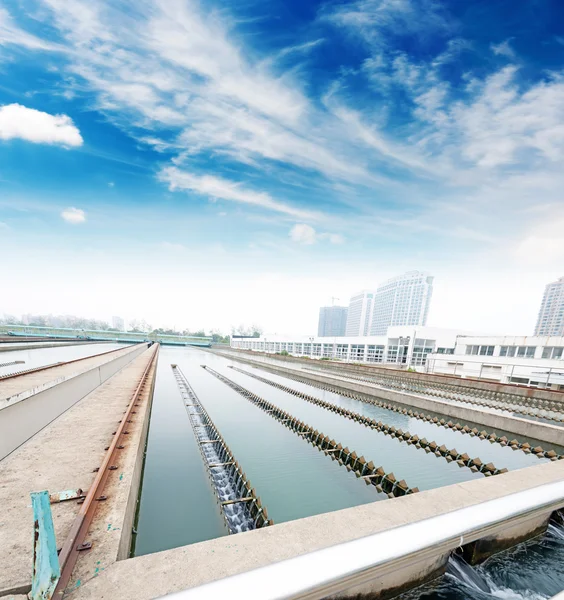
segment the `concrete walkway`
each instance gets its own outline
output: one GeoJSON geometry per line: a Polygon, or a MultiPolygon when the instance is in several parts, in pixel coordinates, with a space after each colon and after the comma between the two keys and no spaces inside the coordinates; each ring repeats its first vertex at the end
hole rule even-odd
{"type": "MultiPolygon", "coordinates": [[[[87,491],[95,476],[93,470],[101,464],[105,451],[142,374],[157,347],[146,350],[119,372],[26,442],[0,463],[0,560],[0,596],[26,592],[30,590],[32,557],[32,533],[33,521],[29,492],[47,489],[50,493],[77,488],[87,491]]],[[[145,407],[132,427],[131,442],[127,447],[115,479],[123,488],[127,499],[144,424],[145,407]]],[[[56,537],[60,547],[79,509],[75,501],[52,505],[56,537]]],[[[112,533],[119,538],[121,533],[118,523],[123,521],[123,513],[121,519],[112,517],[112,533]]]]}

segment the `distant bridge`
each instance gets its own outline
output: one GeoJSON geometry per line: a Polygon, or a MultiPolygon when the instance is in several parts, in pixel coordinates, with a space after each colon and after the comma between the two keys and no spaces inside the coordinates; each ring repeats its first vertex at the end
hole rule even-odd
{"type": "Polygon", "coordinates": [[[127,342],[134,343],[150,341],[158,342],[165,345],[210,347],[212,341],[212,337],[188,336],[181,336],[143,332],[129,332],[65,328],[13,325],[0,325],[0,335],[7,335],[17,337],[51,338],[57,338],[115,342],[127,342]]]}

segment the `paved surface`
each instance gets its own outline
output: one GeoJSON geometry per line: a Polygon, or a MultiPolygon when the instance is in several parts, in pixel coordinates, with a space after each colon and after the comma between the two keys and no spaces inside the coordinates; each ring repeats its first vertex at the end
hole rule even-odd
{"type": "Polygon", "coordinates": [[[73,363],[54,367],[33,373],[12,378],[5,381],[0,381],[0,400],[9,397],[38,386],[44,385],[58,378],[68,376],[80,371],[90,369],[99,365],[108,360],[110,356],[117,357],[132,351],[135,345],[131,345],[118,349],[111,354],[95,355],[73,363]]]}
{"type": "Polygon", "coordinates": [[[68,598],[74,600],[107,600],[118,598],[125,600],[148,600],[309,552],[362,537],[418,520],[427,518],[543,484],[562,480],[564,476],[564,460],[522,469],[494,477],[462,483],[381,502],[377,502],[280,524],[274,526],[117,562],[87,584],[69,594],[68,598]]]}
{"type": "MultiPolygon", "coordinates": [[[[0,462],[0,566],[0,596],[12,590],[20,593],[29,589],[31,574],[32,546],[32,514],[29,492],[47,489],[51,492],[80,488],[87,491],[94,478],[93,469],[101,464],[105,451],[141,376],[155,348],[149,348],[115,375],[0,462]]],[[[79,508],[75,501],[52,505],[55,531],[60,547],[79,508]]],[[[120,477],[123,471],[116,471],[116,479],[120,477]]]]}

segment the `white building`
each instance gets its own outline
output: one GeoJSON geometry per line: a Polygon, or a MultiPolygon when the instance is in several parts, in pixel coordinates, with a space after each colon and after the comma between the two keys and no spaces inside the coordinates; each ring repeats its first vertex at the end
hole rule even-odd
{"type": "Polygon", "coordinates": [[[373,307],[375,292],[371,290],[364,290],[352,296],[349,303],[345,335],[348,336],[365,336],[369,335],[372,323],[373,307]]]}
{"type": "Polygon", "coordinates": [[[513,383],[564,390],[564,336],[458,336],[454,353],[447,357],[434,353],[428,356],[426,368],[428,372],[484,379],[505,383],[513,383]]]}
{"type": "Polygon", "coordinates": [[[370,335],[385,335],[389,327],[400,326],[426,326],[427,319],[432,292],[433,277],[426,272],[410,271],[402,275],[392,278],[378,286],[374,300],[373,313],[370,331],[370,335]]]}
{"type": "Polygon", "coordinates": [[[231,339],[231,347],[239,349],[271,353],[285,353],[317,359],[329,359],[349,362],[376,363],[386,366],[454,376],[464,378],[479,378],[502,383],[512,383],[547,388],[555,390],[564,390],[564,336],[553,337],[545,336],[516,337],[512,336],[470,336],[465,332],[420,326],[414,327],[389,327],[386,336],[354,336],[338,337],[290,336],[268,335],[250,339],[231,339]]]}
{"type": "Polygon", "coordinates": [[[112,328],[121,331],[125,331],[125,324],[124,319],[118,316],[113,316],[112,319],[112,328]]]}
{"type": "Polygon", "coordinates": [[[318,336],[323,337],[340,336],[344,336],[346,331],[347,317],[348,311],[347,307],[337,306],[330,306],[328,307],[321,307],[319,313],[318,332],[318,336]]]}
{"type": "Polygon", "coordinates": [[[424,367],[427,355],[435,351],[443,355],[454,352],[458,331],[424,327],[394,327],[389,329],[386,336],[350,336],[329,338],[316,336],[290,336],[268,335],[258,338],[241,340],[231,339],[231,346],[235,348],[274,353],[286,352],[294,355],[315,358],[328,358],[354,362],[384,363],[407,367],[412,366],[424,367]]]}
{"type": "Polygon", "coordinates": [[[546,285],[535,329],[535,336],[564,336],[564,276],[556,281],[546,285]]]}

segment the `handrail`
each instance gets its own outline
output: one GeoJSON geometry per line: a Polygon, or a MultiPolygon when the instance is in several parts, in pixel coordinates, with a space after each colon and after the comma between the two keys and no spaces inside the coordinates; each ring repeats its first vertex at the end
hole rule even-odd
{"type": "Polygon", "coordinates": [[[212,598],[223,598],[253,600],[321,599],[367,583],[384,574],[398,569],[397,561],[408,561],[411,557],[421,560],[450,552],[458,547],[489,535],[502,523],[527,515],[531,515],[559,509],[564,506],[564,481],[559,481],[491,500],[381,532],[356,540],[333,546],[166,596],[167,600],[208,600],[212,598]]]}

